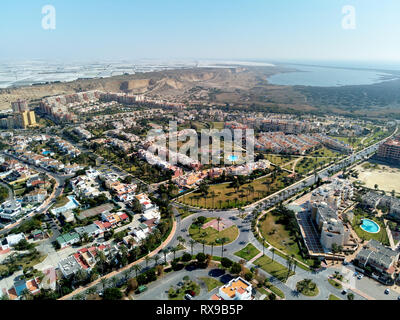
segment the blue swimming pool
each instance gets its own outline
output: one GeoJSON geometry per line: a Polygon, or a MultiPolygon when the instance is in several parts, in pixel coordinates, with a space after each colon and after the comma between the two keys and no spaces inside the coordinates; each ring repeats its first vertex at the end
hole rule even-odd
{"type": "Polygon", "coordinates": [[[228,157],[229,161],[233,162],[238,160],[238,156],[234,155],[229,155],[228,157]]]}
{"type": "Polygon", "coordinates": [[[380,228],[378,224],[371,220],[367,219],[363,219],[362,222],[363,222],[360,228],[369,233],[378,233],[380,230],[380,228]]]}

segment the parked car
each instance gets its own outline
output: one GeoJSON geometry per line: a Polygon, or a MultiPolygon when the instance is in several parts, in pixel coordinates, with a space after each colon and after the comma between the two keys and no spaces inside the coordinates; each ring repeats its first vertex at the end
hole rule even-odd
{"type": "Polygon", "coordinates": [[[185,299],[187,300],[191,300],[194,298],[189,294],[185,294],[185,299]]]}
{"type": "Polygon", "coordinates": [[[362,279],[364,275],[360,274],[360,276],[359,274],[357,278],[360,280],[362,279]]]}
{"type": "Polygon", "coordinates": [[[387,295],[390,294],[390,290],[388,289],[387,289],[383,292],[387,295]]]}
{"type": "Polygon", "coordinates": [[[193,297],[197,296],[196,295],[196,294],[193,290],[189,290],[185,292],[193,297]]]}

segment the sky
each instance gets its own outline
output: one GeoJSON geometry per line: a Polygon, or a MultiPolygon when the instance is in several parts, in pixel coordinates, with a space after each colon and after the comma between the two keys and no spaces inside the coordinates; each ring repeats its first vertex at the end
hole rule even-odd
{"type": "Polygon", "coordinates": [[[400,0],[141,0],[79,0],[0,0],[0,59],[92,60],[97,59],[112,60],[153,59],[226,59],[278,61],[400,61],[400,0]],[[56,30],[42,29],[42,7],[46,5],[53,5],[56,11],[56,30]],[[349,4],[355,8],[355,29],[344,29],[341,24],[344,17],[342,7],[349,4]]]}

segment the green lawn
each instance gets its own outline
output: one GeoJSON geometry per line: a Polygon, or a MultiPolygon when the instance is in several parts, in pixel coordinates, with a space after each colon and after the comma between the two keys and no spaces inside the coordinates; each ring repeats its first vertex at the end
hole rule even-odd
{"type": "Polygon", "coordinates": [[[218,209],[238,207],[246,205],[268,196],[284,188],[285,186],[283,180],[288,174],[287,172],[283,172],[276,175],[275,179],[270,175],[254,180],[251,182],[241,186],[238,191],[231,187],[229,183],[218,184],[209,186],[209,192],[207,198],[198,191],[186,195],[176,200],[180,203],[192,206],[196,206],[201,208],[218,209]],[[254,192],[250,192],[247,188],[251,185],[254,189],[254,192]],[[214,192],[215,197],[211,197],[214,192]]]}
{"type": "MultiPolygon", "coordinates": [[[[300,253],[299,247],[293,236],[290,236],[289,232],[285,228],[285,226],[277,222],[278,218],[277,216],[273,216],[270,212],[267,216],[264,221],[260,221],[260,231],[262,235],[266,240],[270,244],[276,248],[281,250],[290,256],[293,254],[297,260],[301,261],[308,265],[312,265],[313,263],[312,259],[303,259],[300,253]]],[[[278,251],[277,254],[281,255],[278,251]]],[[[282,256],[285,258],[287,256],[282,256]]]]}
{"type": "MultiPolygon", "coordinates": [[[[263,270],[272,275],[278,279],[283,282],[286,282],[289,270],[286,267],[266,256],[262,256],[256,260],[254,264],[260,266],[263,270]]],[[[290,276],[295,274],[292,270],[289,275],[290,276]]]]}
{"type": "Polygon", "coordinates": [[[385,226],[384,226],[383,222],[379,221],[377,218],[369,216],[364,212],[360,211],[356,211],[358,212],[355,212],[355,216],[352,225],[354,230],[360,238],[366,241],[369,241],[370,239],[374,239],[380,242],[385,245],[390,245],[390,244],[386,230],[385,226]],[[360,223],[361,225],[361,220],[362,218],[366,218],[372,220],[377,223],[380,227],[380,231],[377,233],[370,233],[363,230],[361,228],[360,223]]]}
{"type": "Polygon", "coordinates": [[[332,294],[330,294],[329,297],[328,301],[329,300],[343,300],[341,299],[336,296],[332,294]]]}
{"type": "Polygon", "coordinates": [[[261,252],[251,244],[249,243],[248,245],[239,251],[233,254],[248,261],[255,257],[256,256],[261,252]]]}
{"type": "Polygon", "coordinates": [[[236,226],[232,226],[220,232],[213,228],[209,227],[205,229],[200,228],[193,224],[192,224],[189,230],[189,234],[194,240],[198,242],[202,240],[206,240],[206,244],[210,245],[212,242],[216,242],[216,247],[221,245],[218,240],[223,238],[227,238],[226,244],[233,242],[237,238],[239,234],[239,230],[236,226]]]}
{"type": "Polygon", "coordinates": [[[208,292],[212,291],[214,289],[223,285],[224,284],[220,281],[216,279],[208,277],[200,277],[202,278],[198,278],[206,284],[208,292]]]}
{"type": "Polygon", "coordinates": [[[315,283],[309,280],[310,279],[305,279],[301,281],[299,281],[296,285],[296,287],[297,291],[298,291],[304,295],[307,296],[311,297],[316,296],[319,294],[319,290],[315,283]]]}
{"type": "Polygon", "coordinates": [[[294,159],[294,157],[290,156],[283,156],[271,154],[264,154],[265,159],[269,160],[272,163],[278,166],[282,166],[286,164],[294,159]]]}
{"type": "Polygon", "coordinates": [[[328,279],[328,282],[334,287],[338,289],[341,289],[342,287],[342,285],[336,281],[332,279],[328,279]]]}
{"type": "Polygon", "coordinates": [[[281,298],[284,299],[285,297],[284,293],[278,288],[269,283],[266,286],[267,288],[281,298]]]}

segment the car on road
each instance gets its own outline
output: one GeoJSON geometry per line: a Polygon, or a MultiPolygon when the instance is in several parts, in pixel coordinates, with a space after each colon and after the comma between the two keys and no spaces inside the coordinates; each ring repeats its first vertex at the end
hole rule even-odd
{"type": "Polygon", "coordinates": [[[188,294],[193,297],[197,296],[196,295],[196,294],[193,290],[189,290],[185,292],[187,293],[185,294],[188,294]]]}
{"type": "Polygon", "coordinates": [[[344,260],[343,263],[344,267],[345,266],[349,265],[349,262],[348,262],[344,260]]]}
{"type": "Polygon", "coordinates": [[[363,274],[359,274],[361,275],[358,275],[357,279],[360,280],[362,279],[364,275],[363,274]]]}
{"type": "Polygon", "coordinates": [[[349,292],[345,289],[341,292],[343,296],[344,295],[345,295],[349,292]]]}
{"type": "Polygon", "coordinates": [[[398,296],[397,300],[400,300],[400,296],[398,296]]]}
{"type": "Polygon", "coordinates": [[[390,290],[388,289],[387,289],[383,292],[387,295],[390,294],[390,290]]]}
{"type": "Polygon", "coordinates": [[[185,284],[183,282],[179,282],[177,285],[177,286],[181,287],[185,284]]]}
{"type": "Polygon", "coordinates": [[[185,294],[185,299],[187,300],[191,300],[194,298],[189,294],[185,294]]]}

